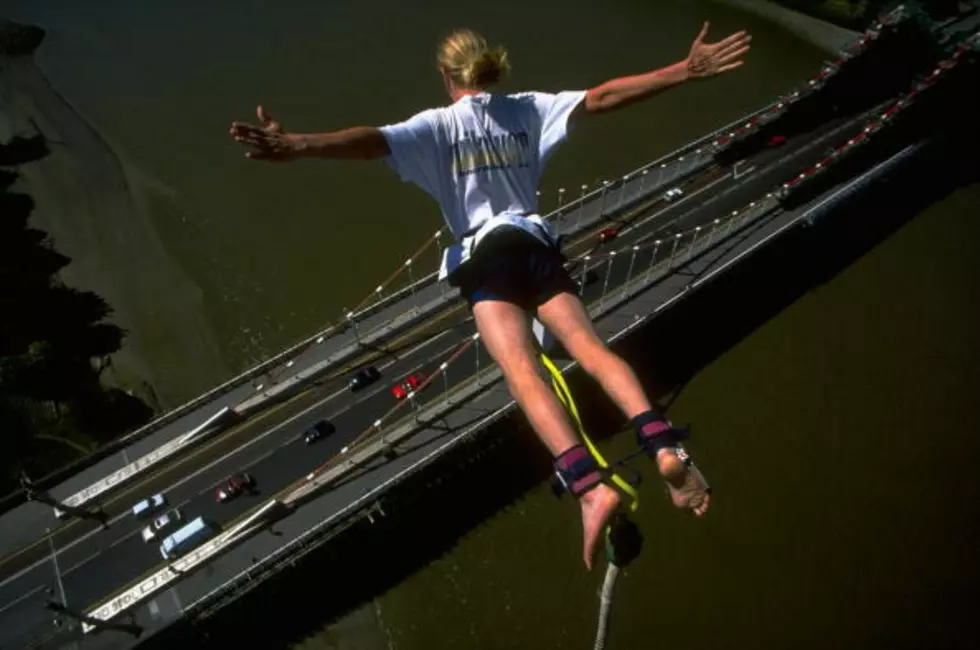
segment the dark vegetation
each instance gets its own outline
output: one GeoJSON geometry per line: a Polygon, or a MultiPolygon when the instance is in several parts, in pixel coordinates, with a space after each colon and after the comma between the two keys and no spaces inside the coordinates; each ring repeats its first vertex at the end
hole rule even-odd
{"type": "Polygon", "coordinates": [[[110,355],[119,350],[125,334],[122,329],[104,321],[113,311],[99,295],[65,286],[58,275],[72,260],[57,251],[47,233],[30,226],[30,218],[35,202],[29,195],[11,190],[18,177],[17,168],[48,156],[49,151],[43,135],[28,138],[16,137],[0,145],[0,336],[0,433],[3,449],[0,459],[0,493],[15,489],[21,471],[32,477],[44,475],[147,420],[153,412],[140,400],[119,389],[106,387],[100,380],[101,371],[111,363],[110,355]]]}

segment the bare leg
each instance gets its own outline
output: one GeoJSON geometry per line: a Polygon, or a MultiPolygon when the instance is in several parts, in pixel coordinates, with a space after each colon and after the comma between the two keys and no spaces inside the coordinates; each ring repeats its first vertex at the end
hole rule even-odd
{"type": "MultiPolygon", "coordinates": [[[[651,403],[645,394],[634,372],[624,360],[609,349],[596,333],[589,317],[579,298],[573,294],[565,292],[557,295],[538,308],[538,318],[580,364],[602,387],[629,419],[651,409],[651,403]]],[[[707,486],[689,471],[673,450],[668,448],[660,450],[657,455],[657,464],[670,489],[672,499],[676,506],[691,510],[700,517],[707,509],[710,498],[706,490],[707,486]]]]}
{"type": "MultiPolygon", "coordinates": [[[[555,456],[580,443],[563,407],[541,374],[531,337],[529,317],[519,307],[502,301],[483,300],[473,306],[474,317],[484,345],[501,368],[511,393],[524,412],[538,436],[555,456]]],[[[590,569],[594,550],[602,532],[620,500],[619,494],[609,486],[601,484],[579,498],[582,513],[584,546],[583,551],[585,564],[590,569]]]]}

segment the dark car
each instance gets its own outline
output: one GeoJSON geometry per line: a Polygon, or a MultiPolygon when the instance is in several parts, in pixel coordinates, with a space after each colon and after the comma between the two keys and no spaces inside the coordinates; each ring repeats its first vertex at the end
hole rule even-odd
{"type": "Polygon", "coordinates": [[[311,444],[322,438],[335,432],[335,426],[327,420],[320,420],[304,432],[303,438],[306,444],[311,444]]]}
{"type": "Polygon", "coordinates": [[[254,487],[255,483],[254,479],[247,473],[242,472],[229,477],[216,491],[216,497],[218,502],[225,502],[235,498],[243,492],[254,487]]]}
{"type": "Polygon", "coordinates": [[[348,382],[349,389],[353,392],[358,391],[373,383],[381,378],[381,373],[373,365],[359,370],[348,382]]]}
{"type": "Polygon", "coordinates": [[[576,275],[575,279],[581,288],[583,286],[587,286],[595,282],[599,279],[598,273],[593,269],[587,269],[584,275],[581,272],[576,275]]]}

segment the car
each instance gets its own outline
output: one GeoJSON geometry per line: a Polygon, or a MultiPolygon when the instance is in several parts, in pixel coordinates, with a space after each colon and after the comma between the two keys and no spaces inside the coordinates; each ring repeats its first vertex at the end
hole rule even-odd
{"type": "Polygon", "coordinates": [[[380,379],[381,375],[380,371],[373,366],[369,366],[358,371],[348,382],[348,387],[351,392],[355,392],[360,390],[380,379]]]}
{"type": "Polygon", "coordinates": [[[132,508],[132,512],[135,517],[139,519],[144,519],[154,514],[167,505],[166,497],[161,493],[144,499],[136,504],[132,508]]]}
{"type": "Polygon", "coordinates": [[[599,243],[605,243],[614,239],[618,236],[618,228],[605,228],[598,233],[598,239],[599,243]]]}
{"type": "Polygon", "coordinates": [[[407,377],[400,383],[392,387],[392,394],[399,400],[405,399],[410,392],[417,391],[426,379],[426,375],[420,372],[412,374],[407,377]]]}
{"type": "Polygon", "coordinates": [[[335,432],[335,426],[325,419],[317,422],[305,431],[303,437],[305,444],[312,444],[322,438],[335,432]]]}
{"type": "Polygon", "coordinates": [[[785,144],[787,140],[785,136],[776,134],[778,135],[773,135],[768,139],[767,144],[772,147],[779,146],[785,144]]]}
{"type": "Polygon", "coordinates": [[[180,510],[176,508],[156,518],[148,525],[143,529],[142,534],[143,541],[148,543],[161,536],[177,526],[182,522],[183,518],[180,510]]]}
{"type": "Polygon", "coordinates": [[[228,501],[233,499],[243,492],[252,488],[255,484],[254,479],[247,473],[242,472],[229,477],[216,491],[216,498],[219,503],[228,501]]]}
{"type": "Polygon", "coordinates": [[[679,188],[675,187],[668,190],[663,196],[664,200],[668,202],[671,202],[680,197],[683,196],[683,191],[679,188]]]}

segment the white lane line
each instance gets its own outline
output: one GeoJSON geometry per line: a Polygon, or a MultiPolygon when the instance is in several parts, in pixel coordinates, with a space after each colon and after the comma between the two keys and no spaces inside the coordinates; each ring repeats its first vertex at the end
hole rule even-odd
{"type": "Polygon", "coordinates": [[[175,585],[170,591],[176,606],[179,613],[183,614],[184,610],[181,602],[178,596],[177,591],[177,585],[175,585]]]}
{"type": "MultiPolygon", "coordinates": [[[[339,396],[348,393],[348,389],[344,388],[324,398],[292,417],[284,421],[262,434],[251,439],[247,442],[169,486],[164,492],[172,490],[188,482],[254,444],[291,424],[339,396]]],[[[431,337],[411,348],[380,368],[384,369],[390,367],[404,358],[412,355],[430,345],[444,336],[451,334],[453,330],[449,329],[431,337]]],[[[49,561],[51,557],[46,557],[14,574],[0,583],[0,588],[49,561]]],[[[101,532],[98,528],[76,539],[57,550],[59,555],[65,551],[101,532]]],[[[110,525],[130,516],[127,511],[110,520],[110,525]]],[[[97,552],[84,561],[77,564],[62,574],[67,574],[93,558],[97,552]]],[[[125,535],[114,543],[110,547],[140,531],[136,530],[125,535]]],[[[352,408],[361,402],[355,402],[346,408],[352,408]]]]}
{"type": "Polygon", "coordinates": [[[73,565],[65,571],[64,571],[63,575],[67,575],[80,567],[85,564],[86,564],[102,553],[102,549],[93,553],[82,560],[73,565]]]}
{"type": "Polygon", "coordinates": [[[45,589],[45,585],[40,585],[11,601],[0,607],[0,613],[1,613],[15,606],[41,590],[45,589]]]}
{"type": "Polygon", "coordinates": [[[110,544],[108,548],[110,549],[116,546],[124,541],[134,534],[141,531],[143,529],[137,529],[125,535],[114,541],[110,544]]]}

